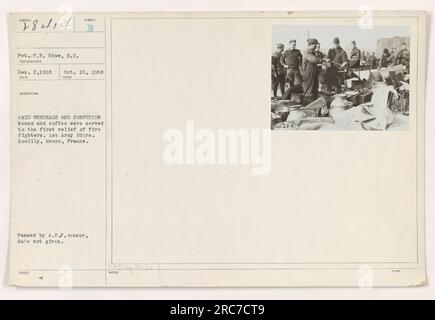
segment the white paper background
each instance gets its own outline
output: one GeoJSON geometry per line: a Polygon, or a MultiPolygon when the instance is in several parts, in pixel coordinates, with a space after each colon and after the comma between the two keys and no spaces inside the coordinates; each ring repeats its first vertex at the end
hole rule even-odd
{"type": "Polygon", "coordinates": [[[0,4],[1,11],[0,52],[0,82],[1,86],[0,95],[0,266],[1,273],[0,286],[0,299],[30,298],[71,299],[108,298],[143,299],[283,299],[340,298],[435,298],[435,285],[431,284],[432,277],[435,273],[433,260],[435,255],[434,239],[435,223],[433,216],[434,208],[434,201],[429,195],[434,194],[434,172],[433,165],[434,161],[433,140],[435,136],[433,127],[434,119],[433,105],[434,93],[429,89],[433,87],[431,73],[435,71],[431,62],[430,53],[433,45],[431,20],[429,15],[428,24],[428,57],[426,119],[426,217],[428,286],[420,288],[394,289],[170,289],[166,288],[156,289],[77,289],[69,290],[8,288],[8,280],[9,196],[9,167],[10,163],[9,144],[10,105],[9,100],[9,73],[7,13],[11,11],[57,11],[63,9],[75,11],[239,11],[288,11],[311,10],[355,10],[369,6],[374,10],[424,10],[431,14],[435,6],[431,1],[414,0],[411,7],[409,1],[401,0],[385,1],[381,4],[375,1],[327,1],[313,0],[309,2],[276,0],[272,1],[248,0],[250,1],[219,0],[209,1],[199,0],[171,1],[167,0],[142,2],[138,0],[125,0],[121,2],[102,0],[96,1],[82,0],[66,1],[47,0],[42,3],[29,0],[2,0],[0,4]]]}

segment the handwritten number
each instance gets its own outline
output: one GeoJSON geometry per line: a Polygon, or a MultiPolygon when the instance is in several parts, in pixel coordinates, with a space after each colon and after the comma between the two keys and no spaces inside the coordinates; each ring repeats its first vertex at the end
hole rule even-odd
{"type": "Polygon", "coordinates": [[[33,24],[32,31],[36,31],[37,26],[39,21],[40,20],[36,19],[33,21],[33,24]]]}

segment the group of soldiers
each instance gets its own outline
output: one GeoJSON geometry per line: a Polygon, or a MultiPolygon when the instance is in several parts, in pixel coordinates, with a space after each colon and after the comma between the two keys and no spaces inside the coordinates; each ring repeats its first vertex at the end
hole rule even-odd
{"type": "Polygon", "coordinates": [[[382,54],[381,58],[377,58],[375,52],[370,53],[366,52],[363,52],[361,62],[363,66],[367,66],[371,69],[376,69],[380,67],[386,68],[387,67],[400,64],[406,67],[409,72],[410,56],[410,52],[405,42],[403,42],[400,50],[397,52],[394,46],[390,51],[388,48],[384,48],[382,54]]]}
{"type": "MultiPolygon", "coordinates": [[[[302,52],[296,48],[296,40],[289,40],[289,49],[284,51],[284,45],[279,42],[276,46],[276,50],[272,55],[272,89],[274,98],[276,98],[279,89],[283,98],[286,99],[290,98],[291,92],[301,92],[307,100],[312,100],[317,98],[320,84],[325,86],[327,90],[338,93],[344,90],[344,83],[346,75],[352,74],[353,69],[361,67],[361,61],[373,69],[385,66],[385,62],[381,59],[380,63],[373,52],[370,56],[363,55],[357,46],[355,41],[351,42],[351,50],[349,56],[341,46],[339,37],[333,38],[333,47],[329,50],[327,56],[320,51],[320,44],[317,39],[307,39],[307,48],[302,52]],[[288,88],[285,87],[287,82],[288,88]]],[[[388,65],[397,63],[401,63],[409,68],[409,51],[404,43],[399,53],[393,57],[388,56],[388,65]]]]}
{"type": "Polygon", "coordinates": [[[386,47],[383,51],[382,57],[381,58],[379,62],[379,66],[382,67],[387,67],[393,65],[401,64],[404,65],[409,71],[410,57],[410,52],[408,48],[407,49],[407,44],[404,42],[401,49],[399,52],[396,52],[396,48],[392,48],[390,52],[386,47]]]}

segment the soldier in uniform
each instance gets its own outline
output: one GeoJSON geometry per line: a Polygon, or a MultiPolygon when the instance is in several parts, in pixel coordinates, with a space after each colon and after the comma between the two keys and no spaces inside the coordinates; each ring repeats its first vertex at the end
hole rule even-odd
{"type": "Polygon", "coordinates": [[[281,58],[281,62],[287,69],[287,80],[291,88],[296,87],[301,85],[302,81],[301,72],[300,74],[300,69],[302,62],[302,55],[300,50],[296,49],[296,40],[290,40],[289,45],[290,43],[290,48],[285,51],[284,52],[281,58]]]}
{"type": "Polygon", "coordinates": [[[318,43],[317,39],[308,39],[308,45],[307,49],[303,52],[303,62],[302,67],[303,81],[302,86],[304,95],[307,100],[313,100],[317,98],[319,86],[319,71],[318,64],[322,63],[326,59],[321,57],[315,52],[315,48],[318,43]]]}
{"type": "Polygon", "coordinates": [[[406,66],[407,70],[409,70],[410,60],[410,52],[408,48],[407,49],[407,44],[404,42],[401,49],[397,54],[396,59],[396,64],[401,64],[405,66],[406,66]]]}
{"type": "Polygon", "coordinates": [[[382,57],[380,62],[380,66],[383,68],[386,68],[390,66],[393,62],[391,54],[387,48],[384,48],[382,57]]]}
{"type": "Polygon", "coordinates": [[[341,92],[341,86],[344,82],[344,75],[338,71],[342,71],[348,64],[348,60],[347,55],[344,49],[340,45],[340,41],[338,37],[335,37],[333,40],[334,47],[329,50],[327,57],[331,62],[331,66],[328,70],[327,75],[328,90],[330,91],[334,90],[338,93],[341,92]]]}
{"type": "Polygon", "coordinates": [[[351,68],[359,68],[360,66],[361,56],[361,52],[356,46],[356,42],[354,41],[351,42],[352,48],[352,49],[350,53],[350,57],[349,66],[351,68]]]}
{"type": "Polygon", "coordinates": [[[284,50],[284,46],[281,42],[276,45],[276,51],[272,55],[272,88],[274,99],[277,95],[278,87],[280,90],[281,96],[283,96],[285,92],[286,71],[285,67],[281,64],[281,60],[282,54],[284,50]]]}

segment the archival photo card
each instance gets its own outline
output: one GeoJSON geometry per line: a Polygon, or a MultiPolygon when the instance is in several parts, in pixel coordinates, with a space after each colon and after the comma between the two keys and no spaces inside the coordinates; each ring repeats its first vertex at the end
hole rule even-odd
{"type": "Polygon", "coordinates": [[[424,214],[424,116],[426,57],[426,16],[424,12],[233,12],[159,13],[31,12],[11,13],[9,19],[11,86],[11,199],[10,282],[11,286],[58,287],[377,287],[425,286],[426,282],[424,214]]]}
{"type": "Polygon", "coordinates": [[[409,109],[417,106],[410,104],[410,82],[411,76],[410,61],[411,27],[404,25],[369,25],[360,23],[353,25],[274,25],[272,29],[271,128],[275,130],[407,130],[409,126],[409,109]]]}

